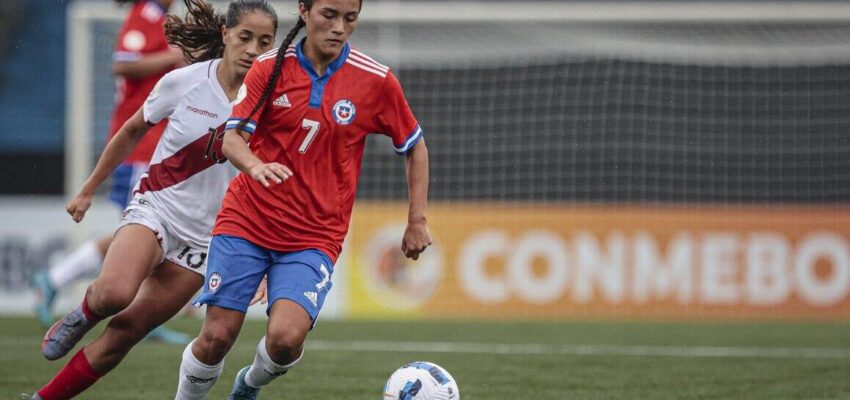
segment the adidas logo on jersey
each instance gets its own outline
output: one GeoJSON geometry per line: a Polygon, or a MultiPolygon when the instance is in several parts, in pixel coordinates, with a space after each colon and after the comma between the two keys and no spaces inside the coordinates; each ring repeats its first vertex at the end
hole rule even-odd
{"type": "Polygon", "coordinates": [[[315,308],[317,305],[318,297],[317,292],[309,291],[303,293],[303,294],[313,305],[315,308]]]}
{"type": "Polygon", "coordinates": [[[292,106],[288,98],[287,94],[283,94],[273,102],[273,105],[278,107],[291,108],[292,106]]]}

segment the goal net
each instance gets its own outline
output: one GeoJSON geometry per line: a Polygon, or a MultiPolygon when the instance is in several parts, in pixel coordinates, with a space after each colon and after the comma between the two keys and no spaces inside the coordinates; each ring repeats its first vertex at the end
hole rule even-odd
{"type": "MultiPolygon", "coordinates": [[[[417,263],[402,260],[396,250],[406,219],[406,182],[404,165],[385,137],[373,136],[367,142],[351,233],[346,243],[342,292],[355,300],[350,315],[497,316],[570,318],[580,316],[850,317],[850,251],[848,246],[850,181],[850,6],[836,2],[625,2],[433,2],[367,2],[352,44],[395,70],[424,132],[430,156],[430,224],[436,245],[417,263]]],[[[70,12],[67,192],[76,190],[103,146],[113,99],[110,65],[114,37],[125,12],[103,2],[77,2],[70,12]]],[[[282,33],[294,20],[294,5],[277,1],[282,33]]]]}

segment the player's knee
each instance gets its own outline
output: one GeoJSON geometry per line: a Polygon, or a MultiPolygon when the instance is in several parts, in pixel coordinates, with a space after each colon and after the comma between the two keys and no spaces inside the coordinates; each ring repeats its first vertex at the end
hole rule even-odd
{"type": "Polygon", "coordinates": [[[266,339],[268,347],[269,355],[275,363],[285,365],[289,364],[298,359],[302,352],[304,342],[306,337],[306,333],[299,329],[288,326],[281,326],[273,329],[269,329],[266,339]]]}
{"type": "Polygon", "coordinates": [[[93,312],[103,317],[114,315],[128,307],[135,297],[135,293],[118,285],[93,285],[87,296],[88,303],[93,312]]]}
{"type": "Polygon", "coordinates": [[[216,327],[204,326],[204,328],[196,341],[195,348],[203,354],[203,361],[215,360],[216,363],[223,359],[234,343],[238,332],[232,332],[225,327],[216,327]]]}

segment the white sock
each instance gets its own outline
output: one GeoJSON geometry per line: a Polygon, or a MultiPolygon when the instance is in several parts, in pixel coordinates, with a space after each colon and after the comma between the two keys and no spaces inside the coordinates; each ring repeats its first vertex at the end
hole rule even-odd
{"type": "Polygon", "coordinates": [[[97,240],[88,240],[84,244],[55,264],[50,267],[47,274],[49,281],[54,288],[61,288],[83,275],[89,273],[95,272],[100,269],[104,257],[100,252],[97,245],[97,240]]]}
{"type": "Polygon", "coordinates": [[[184,350],[180,367],[180,373],[178,387],[175,400],[198,400],[203,399],[213,386],[221,374],[224,366],[224,360],[217,365],[211,366],[205,365],[196,358],[192,352],[193,340],[184,350]]]}
{"type": "Polygon", "coordinates": [[[268,353],[266,346],[266,337],[264,336],[260,341],[257,347],[257,352],[253,363],[245,376],[245,383],[249,386],[256,388],[263,386],[269,383],[274,379],[284,374],[298,363],[303,355],[303,353],[294,361],[286,365],[279,365],[272,361],[268,353]]]}

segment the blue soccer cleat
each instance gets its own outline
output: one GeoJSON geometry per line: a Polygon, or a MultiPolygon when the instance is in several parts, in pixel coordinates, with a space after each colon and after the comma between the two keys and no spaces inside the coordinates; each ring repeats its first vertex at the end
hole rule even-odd
{"type": "Polygon", "coordinates": [[[193,339],[187,334],[170,329],[163,326],[159,326],[148,334],[147,340],[175,345],[181,345],[185,346],[193,339]]]}
{"type": "Polygon", "coordinates": [[[61,358],[69,352],[96,323],[92,323],[86,320],[81,307],[79,306],[70,313],[54,324],[45,335],[41,347],[42,353],[45,358],[52,361],[61,358]]]}
{"type": "Polygon", "coordinates": [[[52,308],[56,298],[57,291],[50,282],[46,269],[38,272],[32,277],[31,284],[34,289],[38,292],[38,297],[35,309],[36,316],[39,323],[43,328],[48,328],[54,323],[53,319],[52,308]]]}
{"type": "Polygon", "coordinates": [[[239,371],[234,381],[234,385],[228,398],[228,400],[253,400],[258,398],[260,388],[249,387],[245,381],[245,377],[250,367],[251,366],[246,366],[239,371]]]}

